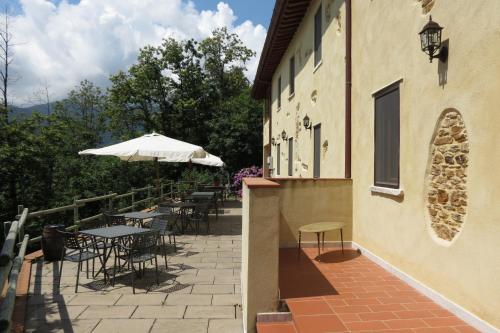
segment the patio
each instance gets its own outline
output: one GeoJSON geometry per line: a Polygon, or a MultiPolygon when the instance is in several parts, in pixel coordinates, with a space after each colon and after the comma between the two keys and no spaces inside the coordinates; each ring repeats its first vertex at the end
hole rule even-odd
{"type": "Polygon", "coordinates": [[[454,332],[478,332],[446,310],[355,250],[346,250],[344,255],[336,248],[325,249],[325,253],[321,255],[321,261],[314,260],[317,254],[316,247],[304,248],[299,262],[296,249],[280,249],[279,281],[281,296],[286,302],[293,316],[293,321],[278,323],[258,323],[258,333],[315,333],[338,332],[433,332],[439,333],[454,332]]]}
{"type": "Polygon", "coordinates": [[[225,202],[222,214],[215,221],[215,216],[210,215],[211,235],[183,235],[177,236],[178,253],[173,253],[173,248],[169,254],[168,269],[165,269],[163,258],[159,256],[160,286],[156,285],[153,265],[147,265],[144,278],[136,280],[136,295],[132,294],[130,274],[123,274],[117,279],[114,287],[103,283],[101,274],[95,279],[86,279],[85,266],[80,278],[81,285],[77,294],[74,293],[76,264],[64,263],[60,288],[57,284],[59,262],[45,263],[41,260],[34,262],[31,268],[31,276],[25,321],[25,332],[34,332],[188,332],[194,333],[221,332],[236,333],[242,331],[241,316],[240,268],[241,264],[241,204],[237,201],[225,202]]]}

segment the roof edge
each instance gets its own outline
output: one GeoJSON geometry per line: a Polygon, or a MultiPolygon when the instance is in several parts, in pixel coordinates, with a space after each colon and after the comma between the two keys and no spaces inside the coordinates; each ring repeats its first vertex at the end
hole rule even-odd
{"type": "Polygon", "coordinates": [[[274,72],[280,61],[276,61],[276,59],[281,59],[301,22],[310,4],[310,0],[276,0],[271,21],[263,48],[261,54],[251,93],[251,96],[255,99],[265,99],[268,88],[271,83],[272,75],[268,75],[270,71],[274,72]],[[285,41],[286,48],[273,49],[273,45],[276,41],[278,35],[280,35],[280,41],[285,41]],[[287,16],[286,29],[281,25],[284,16],[287,16]],[[274,62],[269,63],[272,58],[274,62]]]}

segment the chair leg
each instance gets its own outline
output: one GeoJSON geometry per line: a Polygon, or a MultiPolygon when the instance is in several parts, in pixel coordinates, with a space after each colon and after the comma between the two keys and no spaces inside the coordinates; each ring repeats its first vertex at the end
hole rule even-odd
{"type": "Polygon", "coordinates": [[[135,294],[135,283],[134,279],[135,271],[133,263],[131,263],[132,271],[131,270],[132,282],[133,294],[135,294]]]}
{"type": "Polygon", "coordinates": [[[60,284],[62,275],[63,262],[64,262],[65,251],[63,248],[60,262],[59,276],[58,285],[60,288],[60,284]]]}
{"type": "Polygon", "coordinates": [[[176,241],[175,234],[173,234],[174,246],[174,252],[177,252],[176,241]]]}
{"type": "Polygon", "coordinates": [[[86,276],[88,280],[89,278],[89,264],[87,259],[86,261],[86,276]]]}
{"type": "MultiPolygon", "coordinates": [[[[166,248],[165,239],[163,235],[162,238],[162,243],[164,244],[162,244],[164,252],[164,256],[166,269],[168,269],[167,257],[167,253],[166,248]]],[[[156,261],[156,257],[155,255],[155,259],[156,261]]]]}
{"type": "Polygon", "coordinates": [[[114,260],[113,271],[112,284],[114,288],[115,283],[115,279],[116,267],[117,258],[115,254],[114,260]]]}
{"type": "Polygon", "coordinates": [[[76,279],[75,292],[76,294],[78,291],[79,279],[80,269],[81,271],[80,265],[81,267],[80,263],[81,263],[80,261],[78,266],[76,279]]]}
{"type": "Polygon", "coordinates": [[[300,260],[301,245],[301,233],[299,230],[299,234],[298,249],[298,257],[300,260]]]}
{"type": "MultiPolygon", "coordinates": [[[[156,276],[156,280],[158,287],[159,285],[159,281],[158,266],[157,256],[155,254],[155,262],[156,276]]],[[[165,258],[165,263],[166,261],[166,256],[165,258]]]]}
{"type": "Polygon", "coordinates": [[[343,255],[344,253],[344,248],[343,239],[343,235],[342,228],[340,228],[341,243],[342,253],[343,255]]]}

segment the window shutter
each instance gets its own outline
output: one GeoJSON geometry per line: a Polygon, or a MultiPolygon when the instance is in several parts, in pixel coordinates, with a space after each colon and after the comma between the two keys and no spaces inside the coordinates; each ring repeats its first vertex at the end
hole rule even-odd
{"type": "Polygon", "coordinates": [[[322,6],[320,5],[315,15],[314,22],[315,26],[314,27],[314,64],[316,67],[320,61],[322,57],[321,51],[322,33],[322,6]]]}
{"type": "Polygon", "coordinates": [[[399,188],[399,164],[400,142],[400,104],[399,85],[395,85],[387,88],[375,95],[375,159],[374,163],[375,169],[375,185],[384,187],[399,188]]]}

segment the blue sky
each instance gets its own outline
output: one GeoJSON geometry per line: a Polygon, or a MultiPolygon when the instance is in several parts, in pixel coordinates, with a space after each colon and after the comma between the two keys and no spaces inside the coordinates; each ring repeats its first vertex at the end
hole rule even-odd
{"type": "Polygon", "coordinates": [[[29,103],[30,97],[47,84],[50,88],[52,100],[64,98],[71,89],[84,79],[88,79],[104,89],[109,85],[109,76],[121,70],[126,70],[136,61],[139,49],[147,45],[159,45],[164,38],[175,38],[180,40],[192,38],[199,40],[210,36],[214,29],[225,27],[231,32],[236,33],[245,45],[257,53],[246,65],[246,74],[249,80],[253,81],[274,5],[273,0],[192,0],[121,0],[65,0],[70,6],[61,4],[63,0],[3,0],[2,5],[7,2],[13,12],[12,29],[16,45],[14,51],[16,56],[11,68],[19,78],[11,88],[11,98],[17,106],[29,103]]]}
{"type": "MultiPolygon", "coordinates": [[[[245,20],[249,20],[255,23],[263,25],[267,29],[268,27],[275,1],[271,0],[224,0],[223,2],[228,3],[235,13],[238,18],[236,22],[239,24],[243,23],[245,20]]],[[[221,0],[192,0],[198,9],[203,10],[214,10],[221,0]]],[[[18,0],[7,0],[9,7],[17,14],[22,10],[18,0]]],[[[80,0],[67,0],[69,3],[76,4],[80,2],[80,0]]],[[[61,0],[52,0],[53,3],[57,4],[61,2],[61,0]]],[[[166,0],[157,0],[161,2],[166,0]]]]}
{"type": "MultiPolygon", "coordinates": [[[[258,23],[262,25],[267,29],[268,27],[275,1],[271,0],[226,0],[225,2],[231,6],[238,17],[238,23],[241,23],[245,20],[249,20],[255,23],[258,23]]],[[[213,9],[221,0],[205,0],[199,1],[194,0],[195,4],[201,9],[213,9]]]]}

